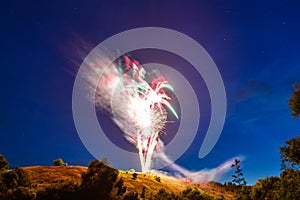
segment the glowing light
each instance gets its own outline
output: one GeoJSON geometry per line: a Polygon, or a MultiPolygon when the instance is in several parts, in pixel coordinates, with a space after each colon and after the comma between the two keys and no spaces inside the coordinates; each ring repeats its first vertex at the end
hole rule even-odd
{"type": "Polygon", "coordinates": [[[124,56],[109,66],[105,66],[101,60],[97,60],[98,62],[89,64],[92,70],[85,75],[91,88],[95,85],[96,91],[96,95],[94,99],[96,106],[107,111],[112,114],[112,118],[125,134],[125,138],[130,142],[135,145],[138,150],[141,166],[143,172],[150,171],[152,166],[152,156],[157,146],[160,134],[164,128],[167,120],[167,109],[171,111],[176,118],[179,117],[170,102],[171,98],[167,95],[166,90],[173,91],[173,89],[162,75],[152,75],[156,73],[148,72],[140,65],[138,61],[134,60],[127,56],[124,56]],[[101,79],[96,78],[100,73],[101,79]]]}

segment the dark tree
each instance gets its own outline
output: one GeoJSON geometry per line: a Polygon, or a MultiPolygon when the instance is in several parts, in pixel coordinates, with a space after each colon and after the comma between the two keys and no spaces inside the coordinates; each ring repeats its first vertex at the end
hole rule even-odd
{"type": "Polygon", "coordinates": [[[1,154],[0,155],[0,171],[2,171],[8,169],[8,164],[9,164],[5,157],[1,154]]]}
{"type": "Polygon", "coordinates": [[[23,169],[19,168],[15,168],[15,169],[2,173],[1,176],[2,182],[7,186],[5,187],[12,189],[10,188],[15,188],[20,186],[25,187],[29,186],[30,184],[30,182],[27,174],[23,169]]]}
{"type": "Polygon", "coordinates": [[[289,103],[289,107],[291,111],[291,115],[294,117],[298,117],[300,113],[300,83],[293,85],[293,87],[295,90],[292,94],[292,95],[289,100],[288,105],[289,103]]]}
{"type": "Polygon", "coordinates": [[[59,159],[53,160],[53,165],[56,166],[64,166],[65,163],[64,162],[61,158],[57,158],[59,159]]]}
{"type": "Polygon", "coordinates": [[[87,172],[83,173],[82,176],[82,182],[80,187],[83,194],[86,199],[108,199],[110,196],[110,194],[118,176],[118,170],[110,167],[102,163],[102,162],[98,160],[94,160],[89,163],[89,166],[87,172]]]}
{"type": "Polygon", "coordinates": [[[22,187],[19,187],[15,190],[13,194],[14,198],[12,199],[17,200],[34,200],[35,198],[35,193],[33,191],[26,187],[20,186],[22,187]]]}
{"type": "Polygon", "coordinates": [[[300,163],[300,135],[299,135],[297,137],[286,141],[284,146],[280,146],[280,151],[282,162],[282,169],[290,168],[299,169],[300,163]]]}
{"type": "Polygon", "coordinates": [[[59,183],[53,184],[44,190],[42,190],[38,191],[37,195],[36,200],[66,200],[83,199],[83,197],[79,196],[79,187],[77,183],[69,182],[63,182],[59,183]]]}
{"type": "Polygon", "coordinates": [[[2,179],[5,184],[6,184],[7,188],[14,188],[18,186],[18,174],[13,170],[6,172],[2,174],[2,179]]]}
{"type": "Polygon", "coordinates": [[[288,168],[280,174],[280,188],[278,191],[274,191],[273,189],[273,193],[275,192],[279,193],[280,197],[279,199],[300,199],[300,170],[292,169],[293,168],[288,168]]]}
{"type": "Polygon", "coordinates": [[[231,168],[235,168],[236,170],[235,169],[235,174],[232,175],[233,179],[232,182],[235,183],[240,186],[246,185],[246,182],[244,178],[243,179],[243,174],[241,169],[240,166],[240,160],[236,159],[235,158],[234,164],[232,164],[231,168]]]}
{"type": "Polygon", "coordinates": [[[253,186],[251,190],[251,198],[254,199],[260,200],[269,199],[278,199],[279,197],[278,191],[280,186],[280,180],[278,177],[274,177],[270,176],[272,177],[267,177],[263,179],[259,179],[253,186]]]}
{"type": "Polygon", "coordinates": [[[25,186],[25,187],[30,185],[30,180],[29,182],[28,174],[22,169],[17,167],[17,168],[14,169],[14,170],[18,176],[18,186],[25,186]]]}
{"type": "Polygon", "coordinates": [[[116,183],[114,187],[117,188],[117,196],[123,196],[123,195],[126,191],[127,187],[125,185],[124,187],[124,182],[122,178],[120,178],[116,183]]]}

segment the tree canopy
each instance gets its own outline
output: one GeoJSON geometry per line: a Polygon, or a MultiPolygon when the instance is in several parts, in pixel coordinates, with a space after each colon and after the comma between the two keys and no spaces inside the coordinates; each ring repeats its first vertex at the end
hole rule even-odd
{"type": "Polygon", "coordinates": [[[9,164],[5,157],[1,154],[0,155],[0,171],[3,170],[8,169],[8,164],[9,164]]]}
{"type": "Polygon", "coordinates": [[[282,162],[282,167],[283,169],[288,168],[290,167],[295,169],[299,169],[300,163],[300,135],[298,135],[298,136],[289,140],[287,140],[283,146],[280,146],[280,151],[282,162]]]}
{"type": "Polygon", "coordinates": [[[291,115],[294,117],[298,117],[300,114],[300,83],[293,85],[293,87],[295,90],[292,94],[292,95],[289,100],[288,104],[291,111],[291,115]]]}

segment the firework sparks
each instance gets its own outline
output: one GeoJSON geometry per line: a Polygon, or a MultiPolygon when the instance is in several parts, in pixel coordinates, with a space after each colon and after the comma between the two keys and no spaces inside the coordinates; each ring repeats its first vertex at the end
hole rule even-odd
{"type": "Polygon", "coordinates": [[[162,75],[157,70],[147,71],[136,61],[125,55],[111,64],[110,59],[99,54],[92,58],[84,62],[87,67],[83,73],[83,77],[87,84],[87,91],[89,91],[89,98],[98,108],[107,112],[116,125],[122,130],[126,139],[137,148],[140,160],[141,167],[143,172],[149,172],[152,168],[152,160],[158,163],[162,163],[170,169],[176,175],[187,178],[192,181],[208,181],[215,180],[230,169],[231,163],[233,163],[232,159],[227,161],[215,168],[210,170],[190,171],[176,164],[166,155],[164,142],[159,138],[167,122],[167,115],[170,111],[178,120],[178,115],[170,103],[171,101],[167,91],[173,91],[172,87],[162,75]]]}
{"type": "Polygon", "coordinates": [[[127,140],[136,146],[139,154],[142,171],[146,172],[151,170],[152,162],[152,156],[157,148],[161,132],[164,128],[167,121],[167,109],[178,119],[178,115],[170,103],[170,98],[165,91],[173,91],[173,88],[168,83],[166,79],[158,73],[153,71],[148,72],[136,61],[125,55],[109,66],[104,65],[102,60],[99,59],[89,64],[90,69],[86,72],[85,77],[90,88],[96,88],[96,93],[93,99],[97,107],[106,111],[111,115],[113,120],[120,128],[124,133],[127,140]]]}

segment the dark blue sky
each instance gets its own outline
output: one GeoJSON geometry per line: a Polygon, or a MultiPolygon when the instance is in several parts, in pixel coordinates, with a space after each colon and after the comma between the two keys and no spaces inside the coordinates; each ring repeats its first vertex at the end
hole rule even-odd
{"type": "MultiPolygon", "coordinates": [[[[259,1],[204,1],[208,3],[197,1],[166,1],[162,2],[158,1],[96,1],[18,2],[1,4],[1,30],[0,34],[1,56],[0,64],[1,68],[0,141],[0,152],[6,156],[11,166],[50,165],[55,158],[61,157],[71,164],[85,165],[93,158],[85,148],[78,137],[72,118],[72,89],[75,77],[68,72],[77,69],[70,60],[70,55],[77,55],[71,44],[79,44],[77,40],[82,39],[94,47],[107,38],[122,31],[134,28],[153,26],[173,29],[188,35],[200,43],[208,52],[214,60],[222,75],[226,89],[228,101],[227,117],[221,137],[213,150],[206,158],[199,160],[198,153],[202,136],[197,136],[200,142],[196,142],[177,162],[190,170],[198,170],[204,168],[212,168],[234,156],[241,155],[245,157],[243,164],[245,178],[251,183],[266,176],[280,174],[280,163],[279,148],[286,140],[299,134],[299,120],[290,117],[287,101],[292,91],[292,84],[300,81],[300,63],[299,56],[300,38],[300,15],[296,1],[271,1],[263,3],[259,1]]],[[[230,174],[223,179],[230,180],[230,174]]]]}

